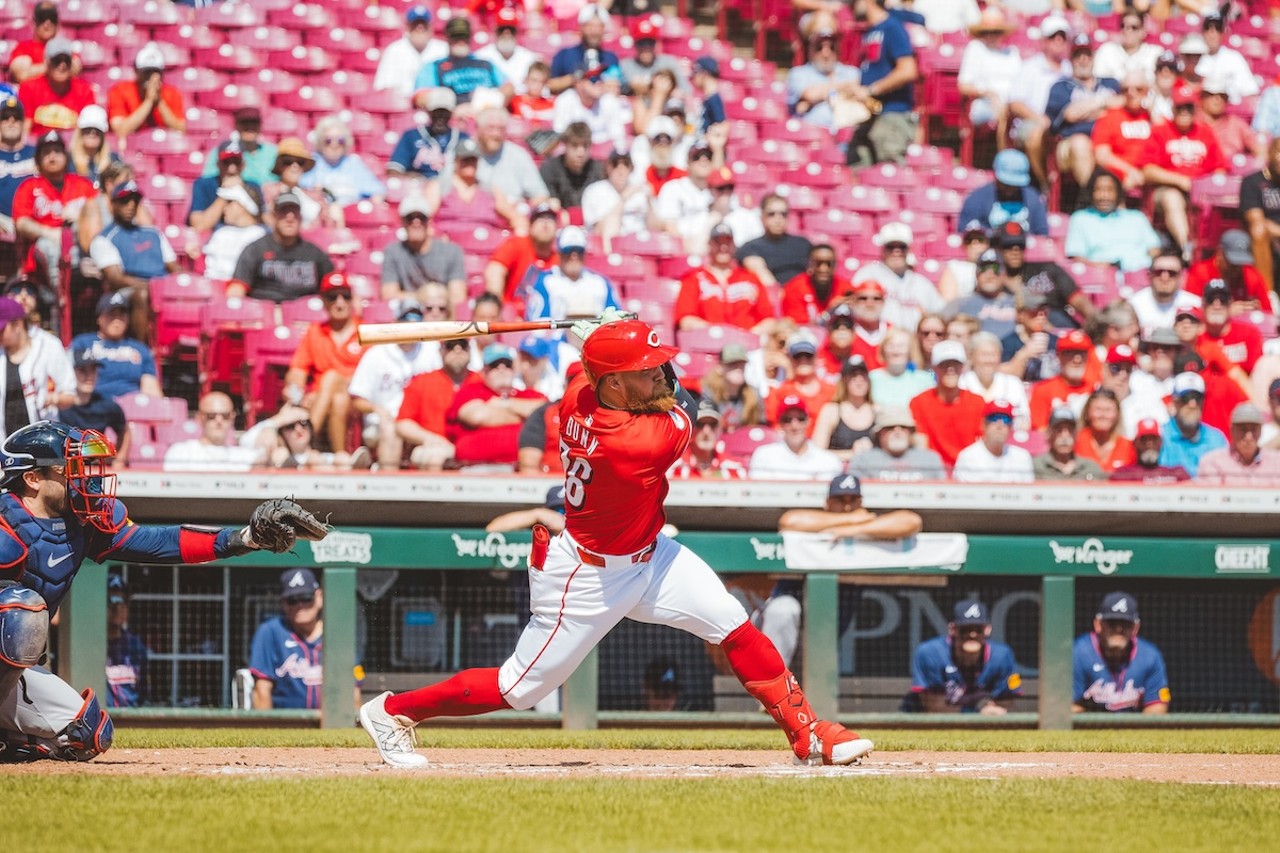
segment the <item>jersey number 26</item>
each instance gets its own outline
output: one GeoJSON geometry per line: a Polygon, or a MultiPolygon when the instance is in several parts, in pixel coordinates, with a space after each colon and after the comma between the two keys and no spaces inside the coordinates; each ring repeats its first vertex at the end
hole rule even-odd
{"type": "Polygon", "coordinates": [[[585,500],[585,486],[591,481],[593,473],[590,461],[584,457],[570,457],[570,446],[562,439],[559,443],[561,461],[565,471],[566,480],[565,485],[565,500],[567,504],[575,508],[581,508],[585,500]]]}

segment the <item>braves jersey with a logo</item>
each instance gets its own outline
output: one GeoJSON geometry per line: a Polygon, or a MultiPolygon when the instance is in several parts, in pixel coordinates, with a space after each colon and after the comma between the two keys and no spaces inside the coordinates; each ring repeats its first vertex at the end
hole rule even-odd
{"type": "Polygon", "coordinates": [[[976,701],[986,694],[995,700],[1021,695],[1021,680],[1012,650],[1005,644],[989,641],[985,643],[981,671],[966,670],[954,663],[950,637],[940,636],[918,645],[912,661],[912,691],[917,693],[929,691],[942,691],[949,705],[959,706],[968,711],[976,711],[976,701]]]}
{"type": "Polygon", "coordinates": [[[43,176],[35,175],[22,182],[15,192],[12,208],[12,215],[15,221],[24,218],[31,218],[43,227],[54,228],[62,226],[66,220],[75,220],[87,200],[94,197],[96,193],[92,183],[79,175],[66,174],[60,188],[43,176]]]}
{"type": "Polygon", "coordinates": [[[165,275],[167,271],[165,261],[164,238],[159,230],[151,226],[125,225],[117,221],[109,225],[100,235],[111,243],[118,250],[123,266],[123,270],[126,275],[149,279],[155,278],[165,275]]]}
{"type": "MultiPolygon", "coordinates": [[[[560,403],[560,454],[565,471],[566,528],[575,541],[595,553],[621,555],[636,553],[653,543],[665,522],[664,502],[670,488],[665,473],[686,449],[693,429],[688,414],[679,406],[664,414],[637,414],[603,406],[583,374],[573,379],[560,403]]],[[[650,340],[657,346],[656,333],[650,340]]]]}
{"type": "Polygon", "coordinates": [[[147,700],[146,673],[149,651],[141,639],[130,631],[122,630],[119,636],[108,640],[106,675],[108,688],[107,703],[108,707],[136,707],[147,700]]]}
{"type": "Polygon", "coordinates": [[[29,177],[36,173],[34,158],[35,149],[34,145],[26,144],[13,151],[0,151],[0,215],[10,216],[16,191],[19,185],[29,177]]]}
{"type": "Polygon", "coordinates": [[[1124,667],[1115,672],[1110,668],[1101,651],[1096,633],[1091,632],[1078,638],[1073,648],[1073,696],[1076,703],[1092,711],[1140,711],[1147,706],[1168,703],[1171,699],[1163,656],[1153,644],[1134,637],[1129,659],[1124,667]]]}
{"type": "Polygon", "coordinates": [[[158,375],[153,354],[143,343],[129,338],[113,341],[106,340],[97,333],[90,332],[78,335],[72,340],[70,351],[76,353],[91,351],[100,363],[96,389],[106,398],[115,399],[123,395],[139,392],[141,379],[145,375],[158,375]]]}
{"type": "Polygon", "coordinates": [[[416,126],[406,131],[398,141],[389,159],[390,163],[397,164],[404,172],[416,172],[430,179],[450,172],[449,163],[453,156],[453,151],[459,142],[469,137],[465,134],[451,129],[446,134],[434,135],[426,127],[416,126]]]}
{"type": "Polygon", "coordinates": [[[272,708],[315,709],[320,708],[322,691],[322,653],[323,637],[319,637],[313,642],[306,641],[284,624],[282,617],[277,616],[259,625],[253,638],[249,666],[255,677],[272,682],[272,708]]]}
{"type": "Polygon", "coordinates": [[[607,278],[589,269],[584,269],[577,280],[569,279],[558,265],[545,271],[539,272],[528,291],[526,310],[526,319],[546,319],[570,316],[570,305],[574,307],[574,315],[599,314],[607,307],[619,308],[613,285],[607,278]]]}

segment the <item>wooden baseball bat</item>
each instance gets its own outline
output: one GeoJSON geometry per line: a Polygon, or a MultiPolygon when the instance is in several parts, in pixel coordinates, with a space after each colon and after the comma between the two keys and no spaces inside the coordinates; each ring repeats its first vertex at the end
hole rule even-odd
{"type": "Polygon", "coordinates": [[[358,340],[363,345],[422,342],[517,332],[568,329],[577,321],[565,320],[538,320],[534,321],[504,322],[462,321],[429,321],[371,324],[364,324],[358,327],[358,340]]]}

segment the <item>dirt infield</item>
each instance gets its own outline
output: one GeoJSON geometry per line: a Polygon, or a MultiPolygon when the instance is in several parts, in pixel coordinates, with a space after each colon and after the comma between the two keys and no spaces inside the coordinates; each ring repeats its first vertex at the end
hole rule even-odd
{"type": "MultiPolygon", "coordinates": [[[[600,750],[542,749],[494,750],[428,749],[431,766],[412,773],[440,777],[477,778],[698,778],[850,776],[942,777],[980,779],[1011,778],[1082,778],[1280,786],[1280,755],[1162,754],[1109,753],[877,752],[860,766],[844,768],[813,768],[793,765],[787,754],[777,751],[707,750],[600,750]]],[[[86,765],[45,762],[0,767],[0,775],[86,774],[135,776],[272,777],[307,774],[352,777],[405,773],[379,764],[373,749],[335,748],[214,748],[206,749],[116,749],[86,765]]]]}

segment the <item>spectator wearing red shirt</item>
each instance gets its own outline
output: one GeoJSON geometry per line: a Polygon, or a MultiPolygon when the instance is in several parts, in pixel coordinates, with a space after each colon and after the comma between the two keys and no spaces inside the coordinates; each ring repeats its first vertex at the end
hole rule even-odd
{"type": "Polygon", "coordinates": [[[1190,253],[1190,232],[1187,207],[1192,183],[1195,179],[1227,169],[1227,162],[1211,129],[1197,119],[1198,92],[1191,84],[1182,83],[1175,88],[1172,97],[1174,114],[1173,121],[1154,126],[1144,162],[1144,176],[1147,184],[1156,188],[1153,194],[1157,215],[1162,215],[1167,229],[1178,245],[1184,248],[1184,256],[1190,253]]]}
{"type": "Polygon", "coordinates": [[[1131,464],[1137,459],[1133,443],[1124,437],[1120,402],[1114,391],[1100,387],[1088,396],[1083,407],[1074,451],[1078,457],[1093,460],[1107,473],[1131,464]]]}
{"type": "Polygon", "coordinates": [[[1059,375],[1035,383],[1032,387],[1029,403],[1032,430],[1045,430],[1048,426],[1051,413],[1054,408],[1064,405],[1074,408],[1073,403],[1086,397],[1094,388],[1097,383],[1088,381],[1089,356],[1093,350],[1093,343],[1086,334],[1079,330],[1074,330],[1058,340],[1056,348],[1061,367],[1059,375]]]}
{"type": "Polygon", "coordinates": [[[1126,193],[1140,189],[1144,183],[1143,165],[1152,132],[1152,122],[1145,103],[1150,88],[1146,74],[1138,72],[1127,75],[1122,83],[1124,106],[1106,111],[1094,125],[1092,139],[1097,165],[1113,173],[1121,182],[1126,193]]]}
{"type": "MultiPolygon", "coordinates": [[[[781,414],[779,402],[789,397],[800,397],[807,411],[821,411],[822,407],[835,396],[835,384],[823,380],[818,372],[816,362],[817,350],[816,341],[811,333],[802,329],[793,334],[787,341],[787,352],[793,367],[792,378],[780,384],[766,399],[766,418],[771,425],[778,426],[781,414]]],[[[812,437],[815,419],[809,418],[806,435],[812,437]]]]}
{"type": "Polygon", "coordinates": [[[704,266],[690,271],[682,280],[675,307],[675,321],[678,331],[720,324],[726,324],[767,334],[774,321],[773,305],[758,277],[737,263],[734,255],[735,245],[732,231],[727,225],[721,224],[711,229],[707,262],[704,266]]]}
{"type": "Polygon", "coordinates": [[[48,280],[56,286],[60,279],[64,237],[77,221],[85,204],[96,197],[96,191],[90,181],[67,170],[68,157],[63,139],[54,131],[48,131],[36,144],[35,161],[37,173],[19,184],[14,196],[12,214],[19,241],[19,254],[25,251],[24,272],[36,272],[38,259],[46,265],[48,280]]]}
{"type": "Polygon", "coordinates": [[[740,463],[724,456],[722,439],[723,433],[723,417],[718,407],[711,400],[703,399],[698,404],[693,435],[685,454],[672,465],[667,474],[668,478],[679,479],[746,479],[747,469],[740,463]]]}
{"type": "Polygon", "coordinates": [[[818,351],[818,369],[824,379],[834,382],[840,378],[841,372],[850,358],[856,355],[861,357],[868,370],[881,366],[879,363],[873,364],[854,350],[854,345],[857,341],[852,312],[848,305],[840,304],[831,311],[827,324],[827,337],[818,351]]]}
{"type": "Polygon", "coordinates": [[[534,390],[514,388],[516,354],[512,348],[500,343],[494,343],[486,347],[483,354],[482,382],[465,384],[460,388],[446,414],[446,435],[454,444],[454,459],[459,466],[478,464],[510,464],[514,469],[518,453],[518,437],[524,421],[548,399],[534,390]]]}
{"type": "Polygon", "coordinates": [[[327,320],[314,322],[306,330],[292,359],[285,380],[284,396],[289,402],[310,408],[312,422],[317,434],[327,434],[331,452],[345,452],[348,417],[352,411],[347,386],[364,350],[357,338],[358,320],[350,284],[343,273],[331,272],[321,279],[319,291],[327,316],[327,320]]]}
{"type": "MultiPolygon", "coordinates": [[[[46,71],[45,60],[47,43],[59,34],[59,14],[57,6],[52,0],[42,0],[33,8],[33,38],[19,42],[13,49],[9,57],[8,68],[10,78],[16,83],[22,83],[29,79],[43,75],[46,71]]],[[[79,61],[75,62],[74,70],[79,72],[79,61]]]]}
{"type": "Polygon", "coordinates": [[[459,389],[466,384],[480,381],[480,375],[468,369],[471,355],[470,341],[464,338],[441,341],[440,346],[443,368],[414,376],[406,386],[402,403],[396,419],[396,431],[407,447],[411,448],[409,459],[414,467],[425,470],[441,470],[446,462],[454,457],[455,447],[446,437],[446,415],[459,389]]]}
{"type": "Polygon", "coordinates": [[[1196,263],[1188,269],[1184,288],[1187,292],[1203,297],[1206,287],[1211,284],[1224,286],[1229,293],[1231,316],[1236,317],[1258,311],[1271,315],[1270,289],[1254,264],[1252,241],[1245,231],[1231,228],[1222,235],[1218,249],[1212,257],[1196,263]]]}
{"type": "Polygon", "coordinates": [[[936,387],[925,391],[912,398],[909,407],[917,426],[917,436],[924,438],[926,448],[937,453],[948,467],[954,466],[958,454],[978,439],[982,431],[985,402],[982,397],[959,387],[959,380],[965,368],[966,356],[964,346],[956,341],[941,341],[933,349],[931,360],[937,380],[936,387]]]}
{"type": "Polygon", "coordinates": [[[513,235],[495,249],[484,271],[485,290],[501,299],[504,303],[515,304],[522,317],[524,309],[524,290],[538,272],[548,270],[560,262],[555,246],[558,214],[550,204],[540,203],[530,213],[529,232],[527,236],[513,235]]]}
{"type": "Polygon", "coordinates": [[[1239,366],[1247,373],[1252,373],[1254,366],[1262,354],[1262,342],[1258,329],[1246,320],[1239,318],[1232,320],[1231,303],[1231,292],[1223,282],[1211,281],[1205,287],[1203,293],[1203,305],[1204,329],[1199,338],[1220,344],[1228,360],[1239,366]]]}
{"type": "Polygon", "coordinates": [[[782,316],[790,318],[800,325],[815,325],[823,322],[823,316],[850,297],[853,292],[853,286],[849,279],[835,275],[838,261],[834,247],[826,243],[812,245],[809,254],[807,270],[795,276],[783,286],[780,309],[782,316]]]}
{"type": "MultiPolygon", "coordinates": [[[[1227,417],[1236,400],[1249,399],[1251,390],[1251,378],[1244,368],[1229,358],[1220,342],[1209,339],[1204,333],[1205,325],[1203,310],[1199,307],[1188,307],[1178,310],[1173,329],[1181,348],[1172,356],[1172,368],[1175,374],[1183,370],[1188,360],[1194,360],[1194,365],[1187,368],[1203,375],[1206,387],[1205,409],[1227,417]],[[1230,401],[1215,406],[1220,401],[1230,401]]],[[[1156,376],[1163,381],[1166,377],[1156,376]]]]}
{"type": "Polygon", "coordinates": [[[122,142],[132,133],[145,128],[161,128],[182,132],[186,130],[185,108],[183,95],[176,87],[164,82],[165,62],[161,49],[153,42],[148,42],[139,51],[135,59],[135,81],[119,81],[108,90],[108,116],[111,129],[122,142]]]}
{"type": "Polygon", "coordinates": [[[41,135],[51,129],[67,131],[75,129],[80,110],[96,101],[96,95],[92,86],[74,73],[72,43],[59,35],[46,44],[46,70],[44,75],[27,79],[19,87],[18,96],[23,105],[26,116],[26,132],[30,135],[41,135]]]}

